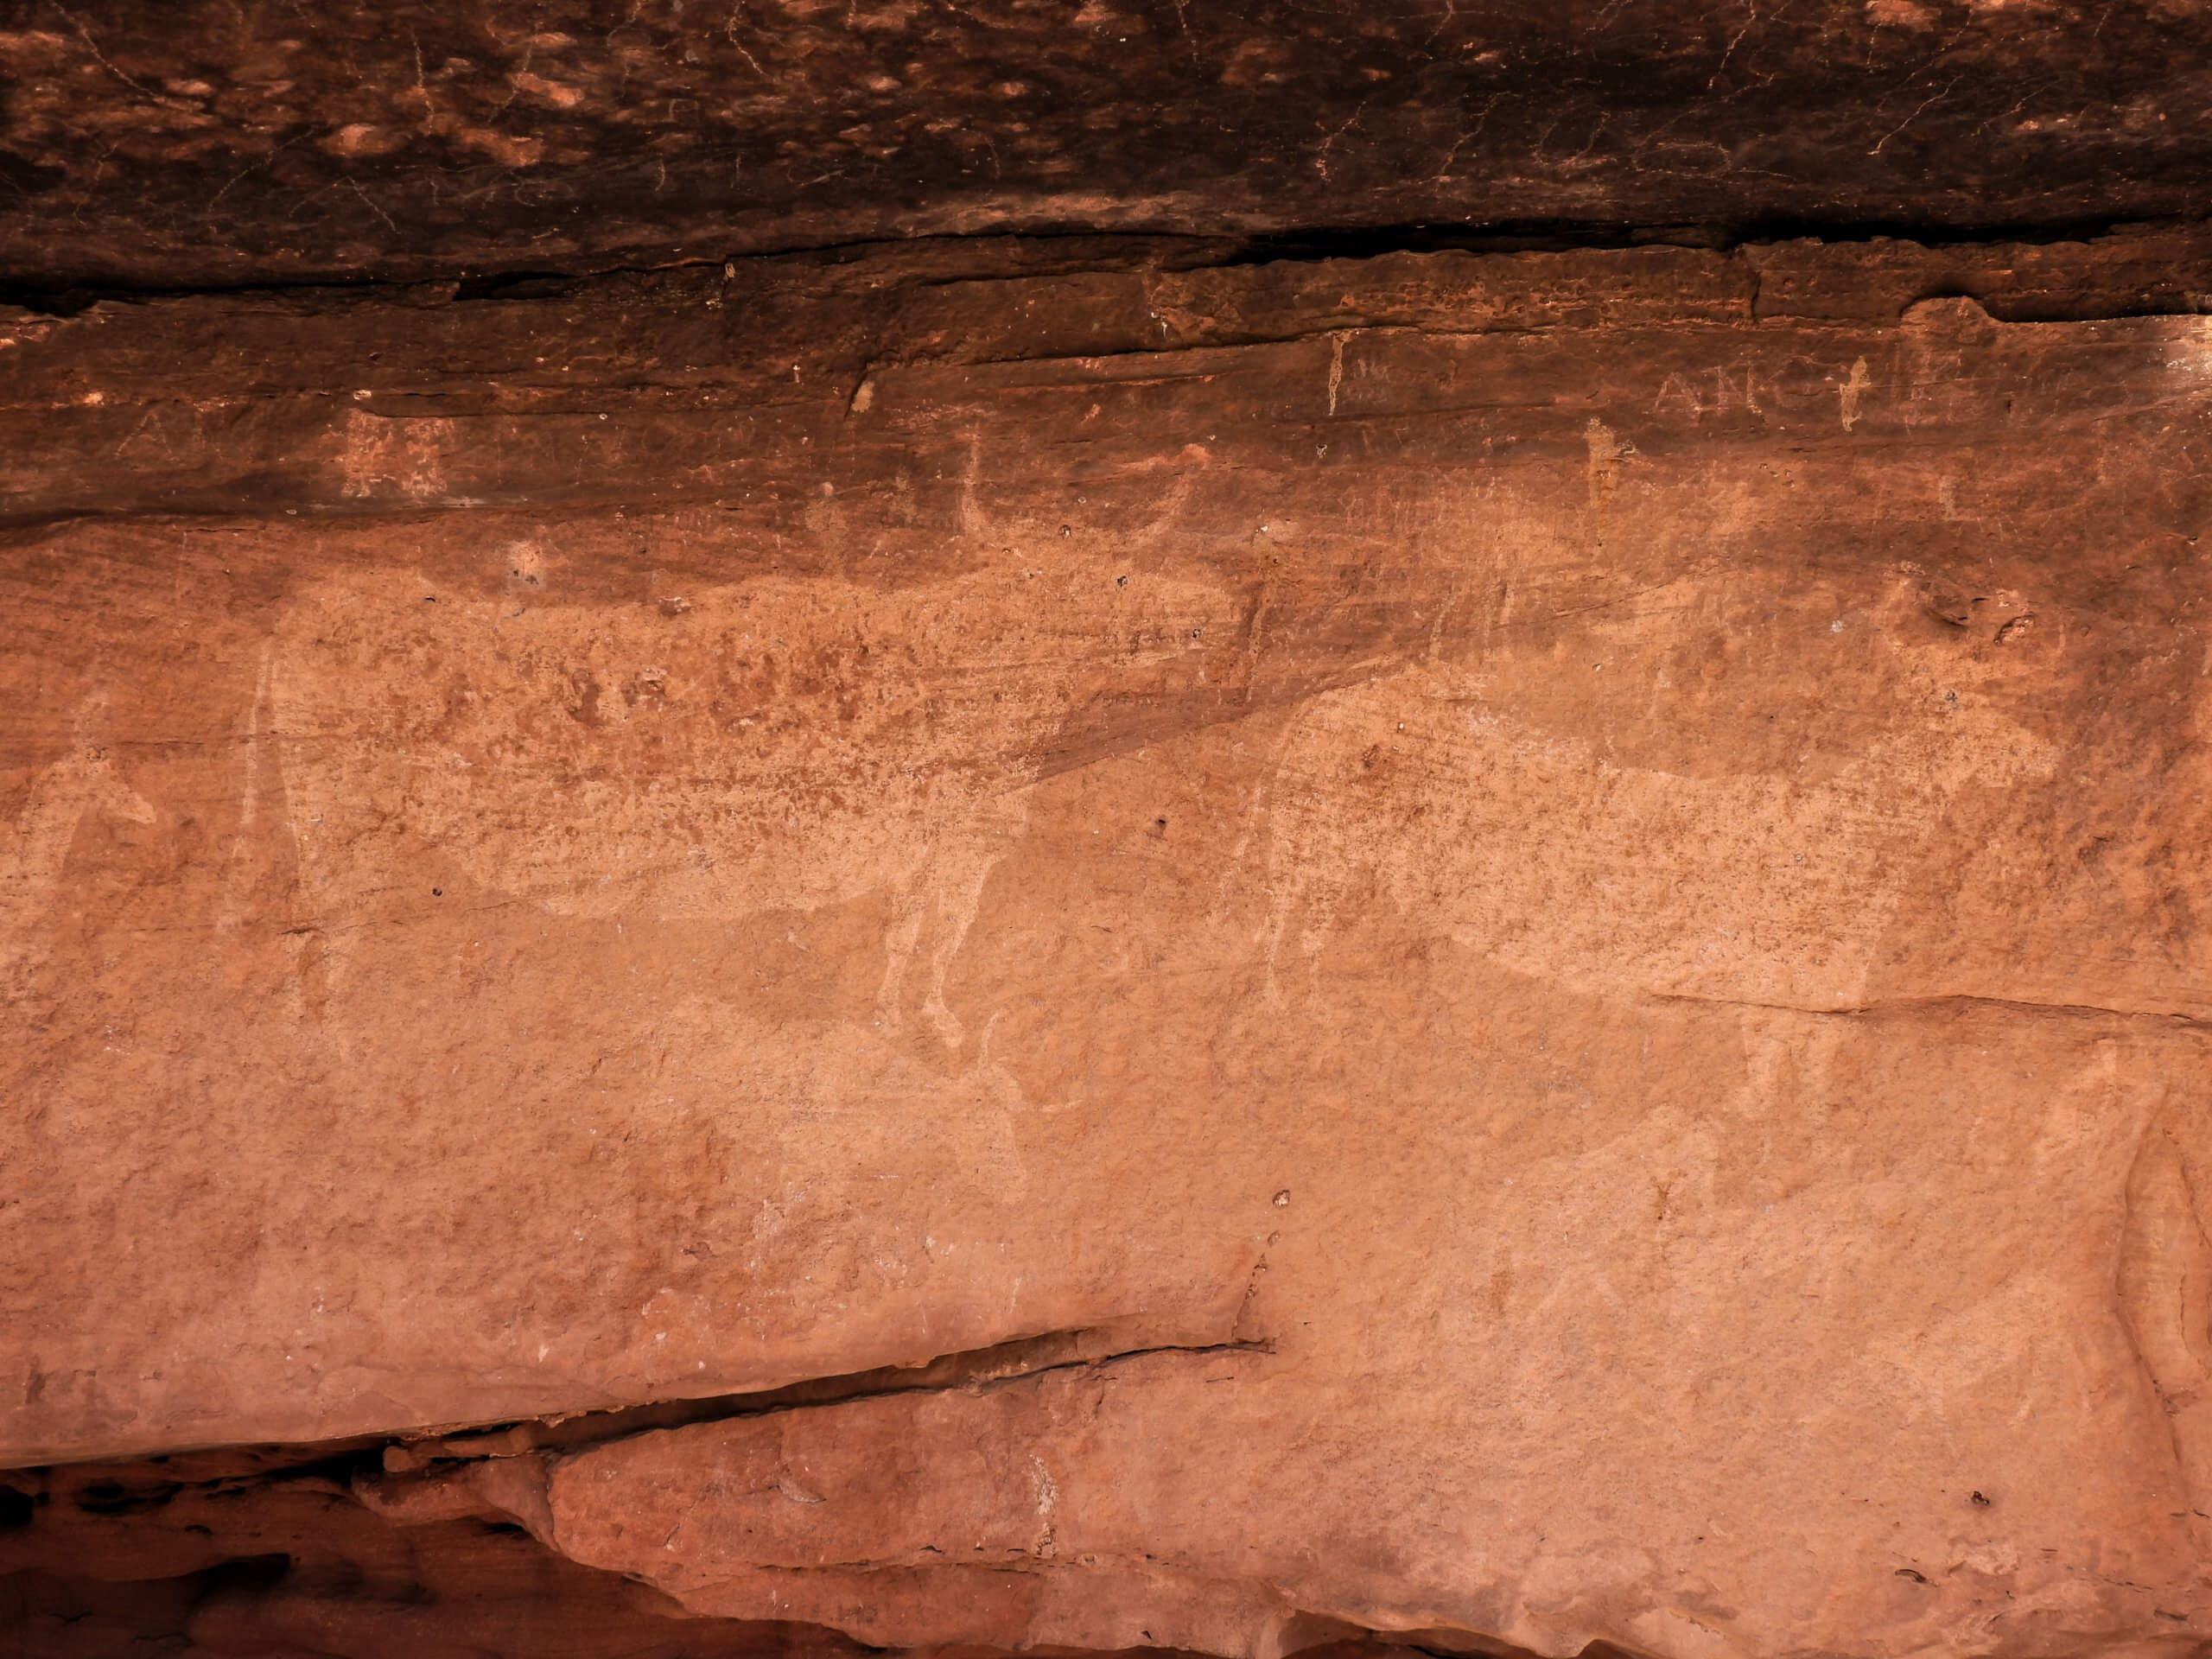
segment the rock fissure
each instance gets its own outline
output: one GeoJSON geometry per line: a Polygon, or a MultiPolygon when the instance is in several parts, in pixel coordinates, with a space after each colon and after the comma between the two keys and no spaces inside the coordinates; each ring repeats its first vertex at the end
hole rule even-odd
{"type": "MultiPolygon", "coordinates": [[[[996,280],[1063,281],[1092,277],[1222,277],[1309,265],[1352,267],[1404,256],[1510,263],[1601,252],[1697,251],[1742,271],[1748,302],[1757,308],[1767,262],[1778,254],[1817,259],[1825,252],[1863,276],[1878,274],[1881,264],[1923,273],[1924,288],[1903,304],[1989,286],[1998,308],[2029,303],[2006,292],[2021,259],[2092,268],[2101,260],[2145,267],[2149,291],[2126,298],[2091,293],[2030,321],[2094,321],[2149,315],[2199,315],[2212,307],[2212,219],[2158,223],[2094,222],[2063,226],[1964,230],[1937,225],[1781,224],[1738,233],[1675,235],[1643,229],[1558,227],[1550,234],[1336,232],[1248,242],[1198,240],[1185,247],[1158,236],[1008,236],[1001,233],[845,244],[637,264],[596,264],[554,276],[534,270],[435,280],[416,278],[135,287],[115,285],[44,288],[0,274],[0,304],[33,320],[70,321],[100,305],[130,307],[197,301],[280,300],[289,307],[385,305],[426,310],[487,302],[527,308],[573,305],[602,294],[722,273],[718,307],[742,277],[791,279],[812,271],[849,283],[875,261],[893,266],[893,289],[917,295],[996,280]],[[1038,260],[1025,256],[1060,241],[1084,247],[1088,257],[1038,260]],[[943,275],[928,271],[932,257],[957,267],[943,275]]],[[[1265,343],[1332,332],[1325,323],[1299,333],[1254,336],[1226,343],[1265,343]]],[[[1133,346],[1131,354],[1179,348],[1133,346]]]]}
{"type": "MultiPolygon", "coordinates": [[[[1756,1001],[1675,995],[1658,995],[1653,1000],[1662,1002],[1694,1002],[1764,1009],[1773,1012],[1820,1017],[1853,1018],[1888,1014],[1931,1014],[1975,1007],[2005,1008],[2047,1016],[2113,1019],[2124,1021],[2157,1021],[2171,1027],[2202,1030],[2209,1019],[2182,1006],[2166,1008],[2106,1007],[2094,1005],[1988,997],[1961,994],[1884,1000],[1857,1004],[1820,1005],[1756,1001]]],[[[2212,1000],[2212,988],[2180,987],[2175,1000],[2177,1004],[2201,1004],[2212,1000]]]]}
{"type": "Polygon", "coordinates": [[[1144,1357],[1272,1353],[1272,1339],[1234,1338],[1214,1343],[1153,1344],[1094,1353],[1066,1353],[1096,1344],[1102,1333],[1085,1327],[1026,1338],[982,1350],[838,1377],[814,1379],[773,1390],[641,1402],[635,1406],[564,1414],[494,1427],[442,1431],[435,1440],[394,1442],[385,1457],[385,1468],[394,1471],[423,1468],[440,1461],[565,1452],[664,1429],[827,1408],[888,1395],[989,1390],[1062,1370],[1100,1371],[1144,1357]]]}

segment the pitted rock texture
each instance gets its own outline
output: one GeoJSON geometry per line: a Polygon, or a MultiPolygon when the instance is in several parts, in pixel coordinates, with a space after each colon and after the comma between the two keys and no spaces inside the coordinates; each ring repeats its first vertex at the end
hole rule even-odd
{"type": "Polygon", "coordinates": [[[1258,1659],[1346,1640],[1567,1656],[1599,1643],[1660,1657],[2194,1653],[2212,1630],[2212,758],[2204,536],[2212,496],[2212,319],[2118,315],[2201,283],[2194,232],[2031,247],[1781,245],[1183,266],[1160,244],[913,247],[592,280],[483,303],[442,289],[175,299],[10,319],[1,340],[1,980],[7,1011],[0,1463],[18,1466],[0,1557],[26,1610],[119,1580],[201,1651],[392,1651],[391,1610],[501,1595],[592,1608],[608,1652],[669,1634],[817,1648],[1169,1648],[1258,1659]],[[252,1476],[148,1463],[198,1447],[288,1443],[252,1476]],[[230,1524],[280,1500],[324,1520],[230,1524]]]}
{"type": "Polygon", "coordinates": [[[1536,0],[1275,0],[1226,6],[1189,0],[536,0],[529,6],[339,0],[307,7],[227,0],[18,0],[0,15],[0,278],[45,285],[164,286],[565,270],[927,235],[1115,231],[1227,238],[1418,226],[1448,232],[1839,226],[2035,230],[2212,213],[2212,33],[2202,0],[1853,0],[1799,4],[1676,0],[1563,5],[1536,0]]]}

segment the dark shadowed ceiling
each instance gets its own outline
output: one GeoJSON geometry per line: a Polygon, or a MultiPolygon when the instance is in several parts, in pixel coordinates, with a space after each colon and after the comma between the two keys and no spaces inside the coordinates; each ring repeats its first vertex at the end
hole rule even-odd
{"type": "Polygon", "coordinates": [[[2205,213],[2212,204],[2212,29],[2196,0],[2048,4],[2044,0],[18,0],[0,9],[0,278],[32,289],[77,283],[168,286],[584,267],[944,233],[1089,229],[1240,236],[1386,230],[1402,240],[1472,232],[2049,231],[2205,213]]]}

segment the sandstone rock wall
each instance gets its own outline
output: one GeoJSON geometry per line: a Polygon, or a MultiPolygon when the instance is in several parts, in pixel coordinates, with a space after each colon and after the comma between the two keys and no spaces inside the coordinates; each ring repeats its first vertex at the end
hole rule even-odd
{"type": "Polygon", "coordinates": [[[840,1652],[870,1647],[1171,1648],[1258,1659],[1332,1643],[1721,1657],[2193,1652],[2212,1623],[2212,944],[2211,568],[2212,319],[2171,313],[2202,245],[2180,231],[2037,247],[1784,245],[1181,265],[1157,244],[967,245],[606,277],[493,302],[437,289],[111,302],[1,328],[0,979],[6,998],[0,1382],[1,1559],[23,1629],[180,1635],[203,1651],[840,1652]]]}

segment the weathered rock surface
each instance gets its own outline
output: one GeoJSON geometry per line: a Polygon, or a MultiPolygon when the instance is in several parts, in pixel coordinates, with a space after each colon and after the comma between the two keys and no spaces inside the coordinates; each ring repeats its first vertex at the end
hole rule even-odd
{"type": "Polygon", "coordinates": [[[543,1549],[512,1523],[464,1513],[412,1514],[404,1526],[354,1496],[361,1466],[374,1467],[374,1451],[339,1446],[312,1459],[219,1452],[137,1464],[77,1465],[47,1476],[16,1476],[0,1589],[0,1623],[10,1654],[110,1659],[119,1654],[423,1656],[424,1659],[480,1659],[487,1653],[582,1659],[618,1653],[648,1659],[855,1659],[861,1649],[817,1628],[696,1619],[650,1588],[573,1564],[543,1549]]]}
{"type": "Polygon", "coordinates": [[[1417,226],[1491,232],[1807,225],[2038,230],[2212,213],[2212,33],[2202,0],[1869,0],[1810,4],[1306,0],[1207,5],[1187,0],[534,0],[529,7],[402,0],[298,6],[227,0],[18,0],[0,15],[0,276],[16,282],[153,286],[512,271],[703,257],[918,235],[1112,230],[1218,238],[1417,226]]]}
{"type": "MultiPolygon", "coordinates": [[[[7,1001],[0,1464],[142,1460],[19,1477],[0,1554],[25,1618],[102,1580],[169,1583],[138,1625],[218,1652],[398,1650],[395,1609],[484,1600],[579,1608],[575,1651],[1166,1646],[1258,1659],[1373,1630],[1444,1650],[1622,1647],[1660,1656],[2192,1652],[2212,1629],[2212,942],[2210,319],[2110,315],[2192,289],[2200,245],[2183,231],[2038,248],[1669,249],[1180,268],[1159,245],[987,245],[609,278],[492,304],[417,292],[181,299],[12,318],[2,336],[0,975],[7,1001]],[[346,1441],[289,1471],[142,1461],[197,1446],[346,1441]]],[[[559,1651],[493,1610],[460,1637],[487,1651],[559,1651]]]]}

